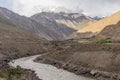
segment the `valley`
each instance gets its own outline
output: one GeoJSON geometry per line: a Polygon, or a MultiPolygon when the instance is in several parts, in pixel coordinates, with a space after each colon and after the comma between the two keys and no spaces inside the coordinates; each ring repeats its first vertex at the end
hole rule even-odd
{"type": "Polygon", "coordinates": [[[115,13],[110,16],[109,16],[102,18],[96,17],[92,17],[82,13],[78,13],[56,12],[43,12],[37,13],[29,17],[23,16],[5,8],[0,7],[0,80],[120,80],[120,24],[120,12],[115,13]]]}
{"type": "Polygon", "coordinates": [[[8,63],[12,66],[15,67],[19,65],[20,66],[23,68],[28,69],[34,70],[38,77],[43,80],[57,80],[55,79],[60,80],[67,80],[65,79],[70,80],[95,80],[90,78],[89,78],[75,75],[75,74],[65,71],[61,69],[57,69],[56,67],[50,65],[39,63],[33,62],[33,60],[39,56],[40,56],[42,55],[39,55],[35,56],[26,57],[12,61],[15,63],[10,62],[12,63],[8,63]]]}

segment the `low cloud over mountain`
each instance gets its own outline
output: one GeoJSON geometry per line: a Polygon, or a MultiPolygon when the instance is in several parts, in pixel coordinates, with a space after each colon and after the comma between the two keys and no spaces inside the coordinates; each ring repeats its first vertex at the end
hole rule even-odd
{"type": "Polygon", "coordinates": [[[0,5],[3,7],[9,8],[15,12],[21,14],[21,15],[30,16],[41,11],[57,11],[55,10],[59,11],[74,12],[79,12],[79,13],[81,12],[86,13],[90,16],[108,16],[116,12],[120,9],[120,0],[0,0],[0,5]],[[61,8],[63,9],[60,9],[61,8]]]}

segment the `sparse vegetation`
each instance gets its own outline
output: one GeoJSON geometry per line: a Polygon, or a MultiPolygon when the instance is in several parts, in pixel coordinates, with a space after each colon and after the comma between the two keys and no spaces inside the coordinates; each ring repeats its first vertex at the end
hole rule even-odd
{"type": "Polygon", "coordinates": [[[15,68],[1,69],[0,72],[0,77],[2,78],[6,78],[8,80],[22,80],[21,77],[21,75],[23,71],[23,69],[19,67],[15,68]]]}

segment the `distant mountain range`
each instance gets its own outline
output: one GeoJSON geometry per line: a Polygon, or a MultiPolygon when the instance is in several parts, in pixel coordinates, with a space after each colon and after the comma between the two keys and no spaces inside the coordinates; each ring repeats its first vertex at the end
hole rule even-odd
{"type": "Polygon", "coordinates": [[[30,17],[21,16],[9,10],[4,8],[0,8],[0,15],[6,18],[7,19],[13,24],[17,27],[19,27],[29,31],[37,35],[42,38],[44,38],[48,40],[63,40],[74,32],[75,32],[80,29],[84,27],[90,23],[96,21],[88,16],[83,15],[85,14],[73,13],[67,13],[61,12],[57,13],[51,12],[42,12],[34,15],[30,17]]]}
{"type": "MultiPolygon", "coordinates": [[[[30,17],[38,22],[42,22],[43,24],[47,24],[51,22],[45,22],[48,21],[55,22],[61,24],[62,24],[73,29],[78,30],[86,26],[90,23],[96,21],[90,17],[83,14],[77,13],[68,13],[62,12],[58,13],[52,12],[41,12],[43,13],[39,13],[32,16],[33,17],[30,17]],[[48,20],[45,20],[46,19],[48,20]]],[[[49,24],[49,27],[51,25],[52,26],[56,26],[52,24],[49,24]]]]}
{"type": "Polygon", "coordinates": [[[61,27],[56,26],[50,27],[49,25],[45,25],[45,26],[41,23],[40,22],[36,22],[36,21],[32,19],[27,17],[21,16],[11,11],[4,8],[0,8],[0,15],[3,16],[8,19],[14,24],[18,27],[20,27],[32,32],[43,38],[47,39],[48,40],[62,40],[67,36],[73,32],[76,31],[72,29],[67,27],[68,26],[66,26],[59,24],[58,24],[54,22],[55,25],[60,25],[61,27]]]}
{"type": "Polygon", "coordinates": [[[98,18],[98,21],[96,21],[89,23],[90,24],[80,29],[76,32],[75,32],[68,37],[68,39],[71,38],[77,39],[84,38],[88,38],[101,34],[107,35],[109,32],[110,34],[115,33],[115,29],[112,30],[112,28],[110,32],[110,30],[111,29],[106,28],[107,26],[117,24],[120,20],[120,11],[112,15],[101,19],[102,18],[97,17],[93,18],[97,20],[98,18]],[[107,34],[103,34],[106,33],[107,33],[107,34]],[[106,30],[108,29],[108,31],[106,30]],[[102,32],[104,33],[101,33],[102,32]]]}

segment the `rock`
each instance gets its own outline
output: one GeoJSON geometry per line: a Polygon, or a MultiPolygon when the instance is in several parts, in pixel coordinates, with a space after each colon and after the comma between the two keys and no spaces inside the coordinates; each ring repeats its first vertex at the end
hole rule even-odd
{"type": "Polygon", "coordinates": [[[93,76],[97,74],[99,72],[96,70],[91,70],[90,74],[94,75],[93,76]]]}

